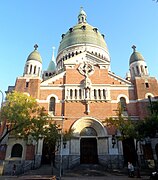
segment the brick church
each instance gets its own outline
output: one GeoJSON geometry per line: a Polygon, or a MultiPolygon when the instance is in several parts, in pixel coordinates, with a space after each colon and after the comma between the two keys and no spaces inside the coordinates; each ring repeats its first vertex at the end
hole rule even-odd
{"type": "MultiPolygon", "coordinates": [[[[134,158],[133,153],[134,141],[129,140],[126,147],[121,141],[117,141],[116,136],[119,136],[119,132],[113,130],[109,130],[104,122],[105,118],[112,117],[116,117],[116,112],[119,102],[123,108],[123,115],[134,121],[138,121],[147,115],[148,111],[146,107],[149,105],[149,101],[155,101],[158,94],[158,85],[156,77],[150,77],[145,59],[136,49],[136,46],[132,46],[132,50],[129,62],[129,71],[125,79],[113,73],[110,66],[111,61],[107,45],[105,41],[104,34],[101,34],[98,28],[94,27],[87,22],[87,16],[84,10],[81,9],[78,16],[78,21],[76,25],[69,28],[67,32],[62,35],[56,58],[53,55],[47,70],[42,71],[42,58],[38,49],[38,45],[34,45],[34,50],[29,54],[25,64],[23,76],[17,77],[13,90],[23,92],[37,99],[40,105],[44,107],[53,121],[57,122],[61,126],[63,131],[73,129],[75,134],[72,139],[66,142],[61,150],[63,152],[56,152],[62,154],[63,162],[63,167],[66,169],[83,163],[87,164],[91,163],[94,164],[98,163],[104,165],[110,164],[113,167],[123,167],[124,163],[124,157],[134,158]]],[[[39,165],[42,163],[42,159],[46,153],[45,145],[43,139],[38,142],[31,145],[21,139],[14,139],[10,136],[4,141],[5,147],[5,152],[1,153],[1,158],[6,161],[16,157],[15,155],[18,150],[19,153],[18,160],[22,160],[25,164],[32,161],[39,165]]],[[[143,156],[144,152],[140,143],[138,155],[143,156]]],[[[155,150],[153,150],[154,159],[157,159],[155,150]]],[[[156,143],[151,146],[156,146],[156,143]]]]}

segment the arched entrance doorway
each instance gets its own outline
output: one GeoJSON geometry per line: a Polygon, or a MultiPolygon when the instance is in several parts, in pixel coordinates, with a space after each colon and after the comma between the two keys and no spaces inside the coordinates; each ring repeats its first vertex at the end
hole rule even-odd
{"type": "Polygon", "coordinates": [[[97,141],[96,136],[97,138],[97,133],[94,128],[90,127],[87,127],[83,128],[83,129],[80,134],[81,138],[80,143],[80,162],[81,164],[85,164],[98,163],[98,159],[97,146],[97,141]]]}
{"type": "Polygon", "coordinates": [[[71,151],[74,157],[75,158],[71,161],[74,163],[75,162],[83,164],[92,164],[101,163],[103,154],[106,154],[108,151],[108,146],[107,131],[106,129],[100,121],[94,118],[90,117],[84,117],[80,119],[75,121],[71,128],[74,130],[74,137],[71,141],[71,151]],[[75,157],[74,155],[75,153],[75,157]]]}
{"type": "Polygon", "coordinates": [[[94,164],[98,163],[97,145],[97,142],[96,138],[81,138],[80,145],[80,163],[83,164],[94,164]]]}

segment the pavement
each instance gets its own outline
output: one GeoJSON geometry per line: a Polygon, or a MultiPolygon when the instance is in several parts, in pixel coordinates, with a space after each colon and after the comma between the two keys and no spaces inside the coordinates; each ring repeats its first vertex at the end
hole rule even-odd
{"type": "MultiPolygon", "coordinates": [[[[83,167],[82,165],[78,167],[70,170],[64,171],[63,175],[60,178],[59,175],[59,171],[58,169],[54,169],[53,171],[54,173],[53,174],[56,174],[57,180],[100,180],[129,180],[133,179],[134,180],[138,179],[145,180],[149,180],[149,177],[150,171],[146,170],[141,171],[141,178],[137,178],[136,176],[133,178],[129,178],[125,169],[123,170],[115,170],[105,171],[102,167],[98,165],[94,165],[90,167],[85,165],[83,167]]],[[[0,176],[0,180],[12,180],[10,179],[17,180],[54,180],[52,175],[51,166],[42,166],[40,169],[32,170],[22,175],[16,176],[0,176]]]]}

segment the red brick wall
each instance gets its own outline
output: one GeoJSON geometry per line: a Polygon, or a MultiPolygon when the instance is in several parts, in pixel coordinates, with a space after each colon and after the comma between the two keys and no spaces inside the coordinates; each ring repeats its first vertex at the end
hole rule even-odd
{"type": "Polygon", "coordinates": [[[4,160],[5,158],[7,146],[6,144],[2,144],[1,146],[0,144],[0,160],[4,160]]]}
{"type": "Polygon", "coordinates": [[[24,159],[29,160],[33,160],[34,158],[35,150],[35,146],[33,145],[27,145],[26,148],[26,158],[24,159]]]}

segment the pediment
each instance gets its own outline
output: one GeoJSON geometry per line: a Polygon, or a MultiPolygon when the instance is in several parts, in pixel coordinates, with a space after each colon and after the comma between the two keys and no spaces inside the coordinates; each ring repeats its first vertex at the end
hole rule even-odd
{"type": "Polygon", "coordinates": [[[64,61],[64,64],[65,66],[70,65],[74,65],[79,64],[85,62],[87,62],[93,64],[97,64],[102,65],[102,64],[106,65],[110,65],[110,62],[109,62],[98,57],[88,52],[84,52],[80,54],[79,54],[76,56],[70,58],[64,61]]]}

